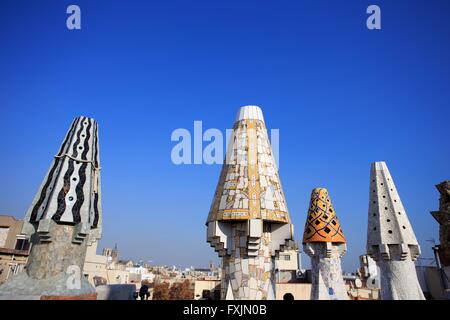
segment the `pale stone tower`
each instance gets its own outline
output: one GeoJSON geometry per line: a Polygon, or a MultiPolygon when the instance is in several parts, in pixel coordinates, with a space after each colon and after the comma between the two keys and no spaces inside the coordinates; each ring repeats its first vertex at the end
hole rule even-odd
{"type": "Polygon", "coordinates": [[[274,257],[288,245],[293,237],[293,230],[273,155],[261,109],[256,106],[244,106],[239,110],[227,151],[226,161],[223,166],[207,221],[207,240],[222,259],[222,269],[221,298],[232,300],[262,300],[275,298],[273,273],[274,257]]]}
{"type": "Polygon", "coordinates": [[[11,296],[38,299],[43,297],[74,296],[85,296],[95,297],[95,290],[88,282],[83,275],[82,270],[88,245],[92,244],[100,238],[102,220],[98,134],[97,121],[86,117],[79,117],[74,120],[37,193],[25,217],[22,233],[30,236],[32,247],[25,270],[0,287],[0,297],[11,296]]]}
{"type": "Polygon", "coordinates": [[[370,197],[368,219],[367,253],[377,262],[380,270],[381,299],[386,300],[423,300],[424,296],[418,281],[414,262],[420,254],[420,248],[388,168],[384,162],[374,162],[371,167],[370,197]]]}
{"type": "Polygon", "coordinates": [[[303,241],[304,252],[308,254],[311,258],[311,271],[312,277],[311,300],[348,300],[348,295],[343,278],[341,264],[341,257],[346,253],[346,240],[330,199],[327,189],[323,188],[316,188],[312,190],[311,199],[305,226],[303,241]]]}

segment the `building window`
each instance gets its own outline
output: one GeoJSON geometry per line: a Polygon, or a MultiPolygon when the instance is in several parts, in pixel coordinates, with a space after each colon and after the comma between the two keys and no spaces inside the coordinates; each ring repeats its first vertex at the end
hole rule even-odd
{"type": "Polygon", "coordinates": [[[27,239],[17,239],[15,249],[17,250],[28,251],[29,249],[29,240],[27,239]]]}
{"type": "Polygon", "coordinates": [[[284,255],[283,258],[285,261],[290,261],[290,257],[291,259],[290,255],[284,255]]]}
{"type": "Polygon", "coordinates": [[[6,242],[9,230],[9,227],[0,227],[0,247],[4,247],[6,246],[6,242]]]}

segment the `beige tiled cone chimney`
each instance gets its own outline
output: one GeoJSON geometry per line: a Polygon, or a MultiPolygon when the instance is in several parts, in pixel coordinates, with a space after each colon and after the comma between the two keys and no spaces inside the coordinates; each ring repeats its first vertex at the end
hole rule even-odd
{"type": "Polygon", "coordinates": [[[273,270],[274,257],[289,244],[293,237],[293,227],[290,222],[289,215],[268,136],[262,112],[258,106],[244,106],[239,110],[227,151],[227,155],[221,173],[207,221],[207,240],[222,259],[222,299],[249,300],[255,300],[274,299],[273,270]]]}

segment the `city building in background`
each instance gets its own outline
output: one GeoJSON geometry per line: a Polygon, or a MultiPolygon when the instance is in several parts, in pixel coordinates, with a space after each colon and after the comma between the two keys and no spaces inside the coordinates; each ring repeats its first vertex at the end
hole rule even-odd
{"type": "Polygon", "coordinates": [[[23,220],[18,220],[12,216],[0,215],[0,284],[5,282],[13,276],[24,270],[30,250],[30,243],[27,237],[21,233],[23,224],[23,220]]]}

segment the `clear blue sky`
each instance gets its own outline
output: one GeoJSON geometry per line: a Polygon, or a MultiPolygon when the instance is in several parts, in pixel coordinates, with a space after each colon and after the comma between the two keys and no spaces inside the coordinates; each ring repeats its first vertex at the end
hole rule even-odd
{"type": "Polygon", "coordinates": [[[383,160],[387,162],[423,250],[423,257],[431,257],[429,238],[438,239],[438,225],[428,212],[438,208],[438,194],[433,185],[450,178],[450,143],[448,126],[450,117],[450,1],[405,1],[234,1],[228,0],[160,1],[60,1],[1,0],[0,5],[0,112],[1,118],[0,213],[23,218],[73,118],[79,115],[93,116],[100,124],[104,232],[100,247],[118,245],[122,258],[152,260],[157,264],[206,266],[209,260],[219,261],[205,240],[205,222],[220,172],[220,165],[174,166],[170,159],[172,131],[177,128],[193,129],[193,120],[202,120],[204,128],[230,129],[240,105],[256,104],[262,107],[268,128],[280,129],[280,174],[297,239],[301,238],[311,190],[319,185],[328,188],[348,241],[348,252],[344,259],[345,270],[352,271],[358,266],[357,257],[365,252],[370,162],[383,160]],[[365,25],[367,5],[379,4],[382,11],[382,31],[369,31],[365,25]],[[66,27],[66,7],[74,3],[82,8],[82,31],[69,31],[66,27]]]}

